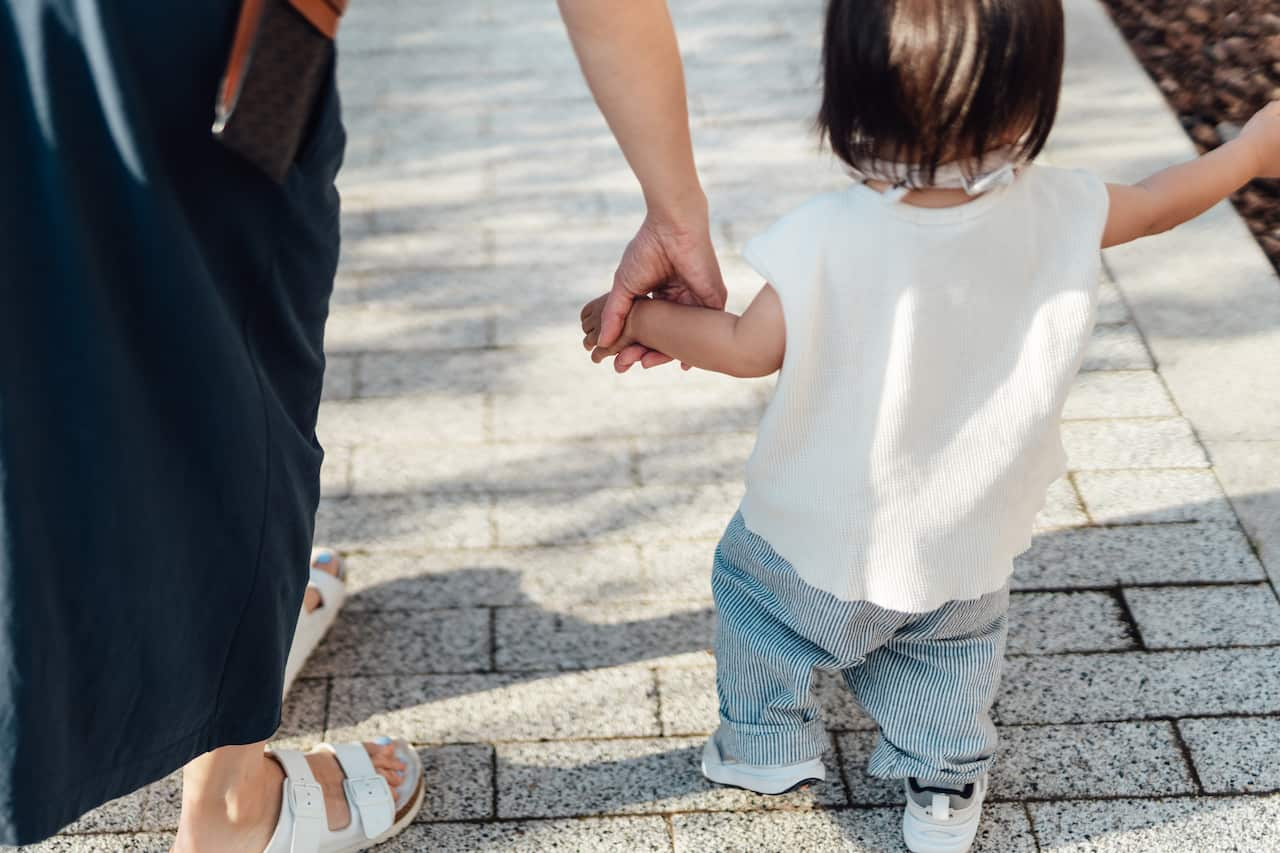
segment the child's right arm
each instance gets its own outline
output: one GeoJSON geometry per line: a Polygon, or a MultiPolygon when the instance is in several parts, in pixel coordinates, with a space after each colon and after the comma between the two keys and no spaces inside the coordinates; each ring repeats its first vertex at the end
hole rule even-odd
{"type": "Polygon", "coordinates": [[[1248,123],[1236,139],[1195,160],[1168,168],[1134,185],[1109,184],[1110,207],[1102,242],[1104,248],[1166,231],[1199,215],[1253,179],[1259,177],[1280,177],[1280,101],[1274,101],[1258,112],[1248,123]]]}
{"type": "Polygon", "coordinates": [[[592,351],[592,357],[597,363],[633,343],[664,353],[687,365],[739,377],[762,377],[777,371],[781,366],[785,344],[785,326],[780,298],[773,286],[766,284],[742,315],[658,299],[639,299],[635,301],[618,340],[608,348],[598,346],[603,320],[602,314],[607,295],[600,297],[584,306],[581,316],[585,348],[592,351]]]}

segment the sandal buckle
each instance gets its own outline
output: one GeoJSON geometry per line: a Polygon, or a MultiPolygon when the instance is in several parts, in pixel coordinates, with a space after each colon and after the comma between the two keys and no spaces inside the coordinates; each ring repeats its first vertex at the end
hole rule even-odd
{"type": "Polygon", "coordinates": [[[376,838],[389,830],[394,823],[395,810],[393,793],[388,782],[380,775],[346,778],[343,783],[345,792],[349,800],[358,810],[366,837],[370,839],[376,838]]]}
{"type": "Polygon", "coordinates": [[[325,818],[323,788],[318,784],[291,780],[289,788],[290,792],[290,805],[295,816],[302,818],[325,818]]]}

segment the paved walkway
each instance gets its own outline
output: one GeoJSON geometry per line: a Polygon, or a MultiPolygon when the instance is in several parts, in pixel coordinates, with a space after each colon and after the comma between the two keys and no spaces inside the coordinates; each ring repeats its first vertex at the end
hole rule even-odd
{"type": "MultiPolygon", "coordinates": [[[[708,574],[711,548],[740,495],[740,469],[770,385],[669,369],[620,377],[590,363],[578,346],[577,307],[604,289],[640,211],[635,185],[584,89],[551,0],[364,0],[353,4],[341,67],[352,143],[344,178],[346,244],[329,333],[330,377],[320,430],[328,451],[318,537],[348,553],[355,597],[290,698],[285,735],[302,743],[396,731],[423,745],[431,792],[419,822],[391,850],[898,850],[899,791],[864,776],[870,724],[831,680],[820,683],[835,744],[827,786],[770,800],[708,786],[697,773],[697,749],[715,723],[708,574]]],[[[1258,552],[1280,574],[1280,399],[1274,377],[1280,358],[1280,286],[1229,209],[1175,236],[1109,255],[1098,328],[1066,413],[1071,476],[1054,487],[1034,549],[1018,561],[1007,677],[997,709],[1004,743],[979,849],[987,851],[1260,851],[1280,848],[1280,607],[1258,552]]],[[[688,66],[697,143],[728,279],[739,305],[759,283],[734,255],[745,239],[798,201],[841,180],[805,129],[815,104],[820,0],[674,0],[688,66]]],[[[1092,0],[1070,0],[1072,55],[1063,119],[1049,159],[1120,175],[1130,159],[1148,166],[1187,155],[1189,145],[1092,0]]],[[[89,815],[46,850],[166,849],[176,816],[177,781],[168,780],[89,815]]]]}

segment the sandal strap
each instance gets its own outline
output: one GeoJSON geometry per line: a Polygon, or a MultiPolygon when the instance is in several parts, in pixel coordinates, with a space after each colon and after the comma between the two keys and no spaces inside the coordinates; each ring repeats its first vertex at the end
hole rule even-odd
{"type": "Polygon", "coordinates": [[[346,777],[343,783],[344,791],[353,811],[359,814],[366,838],[372,840],[390,830],[394,823],[396,810],[394,796],[385,778],[378,774],[363,743],[344,743],[336,745],[322,744],[321,748],[333,751],[346,777]]]}
{"type": "Polygon", "coordinates": [[[346,589],[344,581],[339,577],[312,567],[309,571],[309,584],[319,589],[321,600],[321,607],[327,607],[331,609],[339,609],[346,598],[346,589]]]}
{"type": "Polygon", "coordinates": [[[273,750],[269,753],[280,763],[287,777],[284,791],[293,819],[291,852],[296,853],[311,853],[319,848],[319,844],[327,829],[327,817],[325,809],[323,790],[316,780],[304,755],[297,750],[273,750]]]}

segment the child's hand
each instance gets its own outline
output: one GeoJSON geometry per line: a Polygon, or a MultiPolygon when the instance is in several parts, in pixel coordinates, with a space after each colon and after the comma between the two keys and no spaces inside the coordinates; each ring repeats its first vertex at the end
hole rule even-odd
{"type": "Polygon", "coordinates": [[[1280,177],[1280,100],[1270,103],[1254,115],[1245,126],[1238,139],[1252,146],[1257,165],[1257,176],[1268,178],[1280,177]]]}
{"type": "Polygon", "coordinates": [[[586,304],[581,311],[581,322],[584,333],[583,345],[586,350],[591,351],[593,361],[598,363],[609,357],[613,356],[635,342],[632,332],[630,318],[624,325],[622,332],[612,346],[605,348],[598,347],[598,341],[602,324],[602,316],[604,307],[608,298],[608,293],[586,304]]]}

